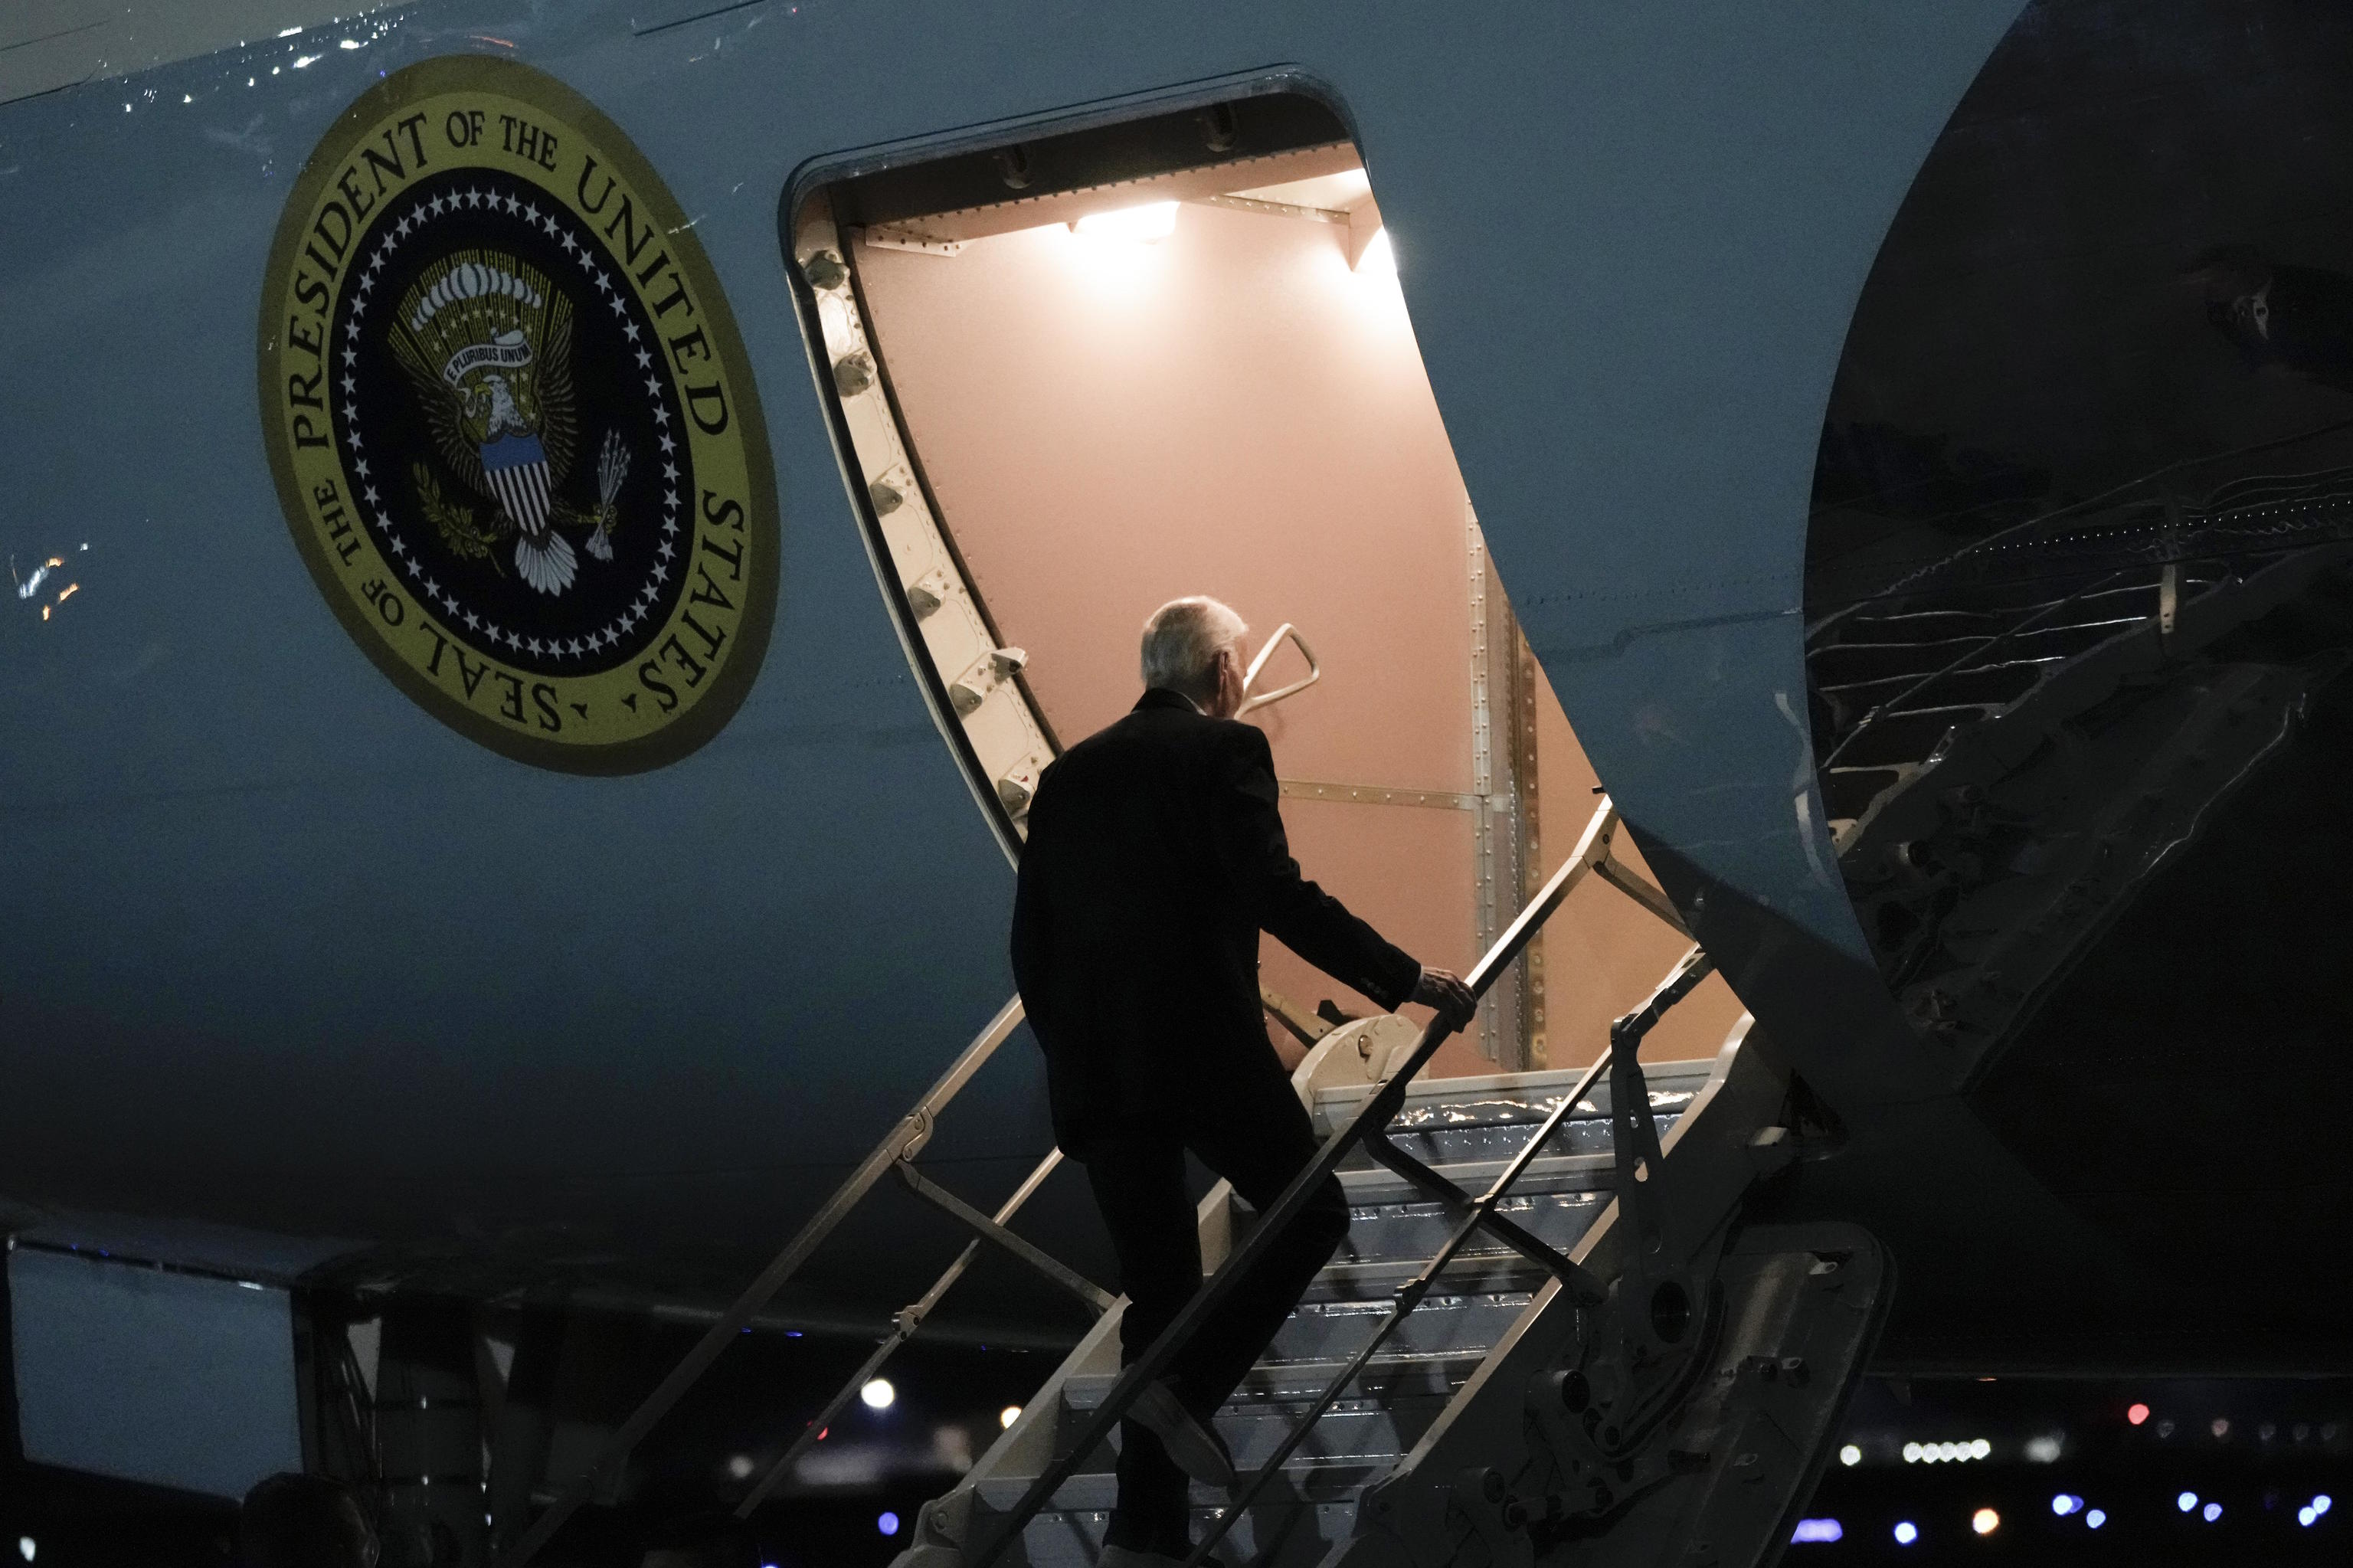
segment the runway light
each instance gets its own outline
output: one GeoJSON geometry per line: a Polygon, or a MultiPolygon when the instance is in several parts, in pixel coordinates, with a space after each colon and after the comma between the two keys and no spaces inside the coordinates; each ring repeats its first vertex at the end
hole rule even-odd
{"type": "Polygon", "coordinates": [[[2327,1494],[2318,1494],[2313,1499],[2311,1505],[2316,1518],[2326,1515],[2333,1505],[2333,1499],[2327,1494]]]}
{"type": "Polygon", "coordinates": [[[1836,1519],[1805,1519],[1799,1521],[1791,1538],[1793,1543],[1828,1543],[1836,1542],[1842,1539],[1842,1528],[1836,1519]]]}
{"type": "Polygon", "coordinates": [[[2107,1517],[2104,1510],[2095,1508],[2089,1510],[2085,1515],[2085,1523],[2090,1530],[2101,1529],[2106,1521],[2107,1517]]]}
{"type": "Polygon", "coordinates": [[[2309,1528],[2316,1522],[2317,1516],[2311,1507],[2308,1505],[2299,1509],[2297,1515],[2297,1522],[2301,1527],[2309,1528]]]}
{"type": "Polygon", "coordinates": [[[2052,1499],[2052,1511],[2058,1517],[2067,1517],[2080,1510],[2083,1506],[2083,1499],[2070,1494],[2059,1494],[2052,1499]]]}
{"type": "Polygon", "coordinates": [[[2198,1495],[2193,1491],[2184,1490],[2176,1499],[2178,1510],[2187,1514],[2198,1507],[2199,1499],[2198,1495]]]}
{"type": "Polygon", "coordinates": [[[2054,1464],[2060,1457],[2063,1448],[2063,1437],[2055,1434],[2046,1434],[2031,1438],[2025,1446],[2025,1456],[2030,1462],[2040,1464],[2054,1464]]]}
{"type": "Polygon", "coordinates": [[[1981,1508],[1972,1515],[1971,1527],[1974,1532],[1981,1536],[1989,1535],[2000,1528],[2000,1520],[1999,1513],[1991,1508],[1981,1508]]]}
{"type": "Polygon", "coordinates": [[[1114,238],[1145,243],[1158,242],[1172,234],[1176,226],[1178,204],[1171,200],[1083,216],[1071,225],[1074,232],[1085,236],[1114,238]]]}
{"type": "Polygon", "coordinates": [[[1969,1457],[1980,1460],[1988,1458],[1991,1452],[1991,1445],[1988,1439],[1981,1437],[1973,1441],[1969,1446],[1969,1457]]]}
{"type": "Polygon", "coordinates": [[[2221,1505],[2217,1502],[2208,1502],[2202,1511],[2202,1517],[2209,1523],[2218,1521],[2223,1510],[2221,1505]]]}
{"type": "Polygon", "coordinates": [[[739,1453],[730,1457],[725,1467],[728,1474],[733,1479],[742,1480],[749,1478],[754,1468],[754,1462],[748,1455],[739,1453]]]}
{"type": "Polygon", "coordinates": [[[1894,1528],[1894,1538],[1899,1545],[1907,1546],[1915,1542],[1919,1537],[1919,1532],[1915,1524],[1907,1520],[1897,1523],[1894,1528]]]}
{"type": "Polygon", "coordinates": [[[2210,1430],[2214,1437],[2219,1440],[2227,1439],[2232,1425],[2227,1418],[2218,1417],[2210,1424],[2210,1430]]]}
{"type": "Polygon", "coordinates": [[[1000,1428],[1008,1429],[1019,1417],[1022,1412],[1022,1407],[1016,1405],[1008,1405],[999,1412],[1000,1428]]]}
{"type": "Polygon", "coordinates": [[[860,1399],[869,1408],[880,1411],[889,1407],[894,1403],[895,1392],[893,1386],[887,1379],[877,1377],[865,1383],[860,1390],[860,1399]]]}
{"type": "Polygon", "coordinates": [[[2138,1426],[2147,1422],[2150,1414],[2149,1406],[2143,1403],[2136,1403],[2127,1409],[2126,1418],[2129,1425],[2138,1426]]]}
{"type": "Polygon", "coordinates": [[[1385,226],[1366,242],[1355,263],[1355,270],[1360,274],[1395,277],[1397,268],[1392,242],[1385,226]]]}
{"type": "Polygon", "coordinates": [[[1839,1454],[1841,1464],[1851,1467],[1860,1463],[1862,1457],[1862,1452],[1857,1445],[1849,1444],[1841,1447],[1839,1454]]]}
{"type": "Polygon", "coordinates": [[[37,1547],[35,1539],[29,1536],[19,1537],[17,1546],[21,1558],[27,1563],[33,1562],[36,1558],[37,1547]]]}
{"type": "Polygon", "coordinates": [[[881,1534],[886,1537],[895,1536],[899,1531],[901,1521],[899,1516],[893,1511],[886,1510],[881,1514],[878,1520],[878,1529],[881,1534]]]}

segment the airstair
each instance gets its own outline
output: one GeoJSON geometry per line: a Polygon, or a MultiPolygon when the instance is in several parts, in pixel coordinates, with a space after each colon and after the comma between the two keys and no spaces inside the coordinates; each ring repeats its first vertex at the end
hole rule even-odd
{"type": "MultiPolygon", "coordinates": [[[[1355,1494],[1396,1466],[1428,1431],[1546,1283],[1546,1272],[1502,1244],[1482,1239],[1462,1248],[1407,1319],[1282,1466],[1280,1475],[1229,1530],[1229,1555],[1242,1561],[1314,1562],[1349,1531],[1355,1494]]],[[[1350,1234],[1215,1423],[1243,1471],[1263,1466],[1317,1395],[1363,1347],[1396,1297],[1445,1242],[1452,1223],[1445,1206],[1359,1151],[1338,1172],[1352,1211],[1350,1234]]],[[[1107,1315],[957,1495],[924,1519],[902,1568],[947,1568],[973,1517],[1013,1509],[1047,1459],[1068,1450],[1078,1424],[1100,1408],[1119,1371],[1118,1311],[1107,1315]]],[[[1444,1080],[1419,1086],[1391,1125],[1391,1140],[1461,1187],[1484,1190],[1578,1081],[1578,1073],[1546,1072],[1444,1080]]],[[[1502,1211],[1564,1254],[1584,1240],[1609,1202],[1612,1179],[1608,1088],[1594,1086],[1561,1125],[1549,1150],[1524,1173],[1502,1211]]],[[[1111,1452],[1100,1449],[1085,1459],[1024,1531],[1022,1558],[1038,1568],[1093,1564],[1114,1494],[1111,1452]]],[[[1319,1134],[1329,1137],[1363,1104],[1368,1086],[1328,1082],[1353,1075],[1358,1052],[1395,1046],[1395,1020],[1354,1025],[1326,1041],[1298,1077],[1319,1134]]],[[[1648,1099],[1663,1139],[1714,1081],[1715,1064],[1699,1061],[1653,1068],[1648,1099]]],[[[1222,1186],[1202,1205],[1204,1244],[1226,1242],[1253,1216],[1222,1186]]],[[[1226,1494],[1196,1485],[1192,1498],[1196,1540],[1218,1527],[1226,1494]]]]}
{"type": "Polygon", "coordinates": [[[1944,1044],[1961,1075],[1984,1070],[2023,1017],[2222,802],[2294,735],[2312,697],[2348,667],[2337,630],[2313,635],[2314,588],[2353,573],[2353,469],[2238,478],[2192,503],[2139,498],[2090,513],[2069,509],[1992,534],[1821,620],[1809,632],[1807,653],[1825,808],[1845,881],[1890,985],[1921,1033],[1944,1044]],[[2284,626],[2265,620],[2293,605],[2284,626]]]}
{"type": "MultiPolygon", "coordinates": [[[[1775,1557],[1813,1484],[1891,1295],[1892,1271],[1873,1238],[1851,1225],[1742,1226],[1743,1199],[1804,1152],[1787,1081],[1737,1026],[1714,1060],[1642,1065],[1641,1041],[1712,969],[1694,946],[1641,1007],[1616,1022],[1606,1055],[1588,1068],[1435,1080],[1419,1077],[1445,1034],[1391,1015],[1324,1033],[1293,1078],[1323,1140],[1316,1158],[1266,1214],[1254,1214],[1221,1182],[1199,1206],[1205,1286],[1138,1363],[1120,1365],[1119,1303],[1008,1227],[1060,1160],[1051,1152],[993,1215],[981,1213],[917,1167],[939,1115],[1019,1022],[1018,1000],[1000,1013],[501,1561],[528,1562],[871,1190],[891,1175],[960,1222],[973,1239],[829,1403],[796,1417],[801,1435],[740,1501],[748,1518],[870,1378],[912,1337],[985,1245],[1000,1247],[1099,1310],[1093,1328],[955,1489],[923,1508],[898,1568],[1092,1565],[1109,1521],[1120,1417],[1327,1173],[1340,1179],[1353,1212],[1350,1234],[1216,1419],[1242,1475],[1233,1490],[1192,1489],[1196,1564],[1687,1563],[1731,1568],[1775,1557]]],[[[1573,853],[1465,980],[1483,995],[1571,892],[1590,877],[1681,930],[1671,901],[1611,853],[1619,818],[1604,799],[1573,853]]]]}

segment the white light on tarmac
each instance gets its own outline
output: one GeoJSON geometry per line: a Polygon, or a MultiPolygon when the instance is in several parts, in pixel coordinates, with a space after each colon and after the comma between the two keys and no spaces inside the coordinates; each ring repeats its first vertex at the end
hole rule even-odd
{"type": "Polygon", "coordinates": [[[1082,217],[1071,225],[1074,231],[1084,236],[1149,243],[1163,240],[1175,231],[1178,204],[1170,200],[1082,217]]]}
{"type": "Polygon", "coordinates": [[[879,1411],[890,1407],[895,1400],[895,1387],[886,1379],[878,1377],[868,1382],[860,1388],[860,1399],[870,1408],[879,1411]]]}
{"type": "Polygon", "coordinates": [[[1018,1405],[1008,1405],[999,1412],[1000,1428],[1008,1429],[1019,1417],[1022,1412],[1021,1407],[1018,1405]]]}
{"type": "Polygon", "coordinates": [[[17,1546],[21,1558],[27,1563],[33,1562],[36,1558],[37,1547],[35,1539],[29,1536],[19,1537],[17,1546]]]}
{"type": "Polygon", "coordinates": [[[1841,1447],[1839,1454],[1841,1464],[1851,1467],[1860,1463],[1862,1457],[1862,1452],[1858,1446],[1850,1444],[1841,1447]]]}

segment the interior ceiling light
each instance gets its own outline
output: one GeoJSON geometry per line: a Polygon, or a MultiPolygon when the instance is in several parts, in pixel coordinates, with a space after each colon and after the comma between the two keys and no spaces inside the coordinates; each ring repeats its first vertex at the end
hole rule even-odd
{"type": "Polygon", "coordinates": [[[1071,225],[1073,231],[1083,236],[1115,238],[1145,243],[1161,241],[1175,231],[1178,204],[1172,200],[1082,216],[1071,225]]]}
{"type": "Polygon", "coordinates": [[[1366,242],[1355,265],[1355,270],[1361,274],[1395,277],[1397,269],[1391,239],[1385,226],[1366,242]]]}

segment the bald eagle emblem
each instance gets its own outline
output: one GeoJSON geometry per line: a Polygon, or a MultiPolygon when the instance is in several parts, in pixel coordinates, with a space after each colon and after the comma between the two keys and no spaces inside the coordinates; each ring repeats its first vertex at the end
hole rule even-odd
{"type": "Polygon", "coordinates": [[[617,500],[629,466],[629,452],[616,431],[607,431],[598,454],[595,504],[578,509],[561,496],[575,456],[577,425],[572,374],[572,305],[539,270],[497,251],[467,249],[442,259],[417,275],[399,302],[387,335],[393,353],[419,400],[442,461],[486,511],[445,495],[429,465],[417,461],[411,470],[423,510],[452,553],[503,571],[497,551],[512,537],[511,559],[520,578],[540,593],[559,597],[573,586],[579,569],[578,556],[563,529],[586,530],[582,546],[597,561],[612,560],[611,535],[618,521],[617,500]]]}

